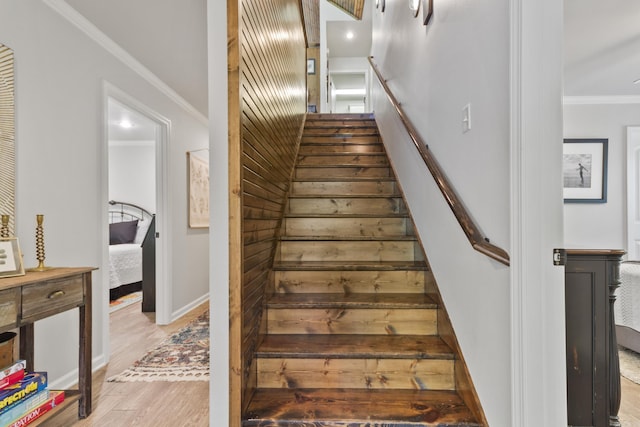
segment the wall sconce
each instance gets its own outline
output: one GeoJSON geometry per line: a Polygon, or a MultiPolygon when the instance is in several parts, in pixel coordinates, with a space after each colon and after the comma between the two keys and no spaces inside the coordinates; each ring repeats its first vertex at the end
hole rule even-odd
{"type": "Polygon", "coordinates": [[[421,0],[409,0],[409,8],[412,12],[414,17],[417,17],[419,12],[421,0]]]}
{"type": "Polygon", "coordinates": [[[385,10],[385,0],[375,0],[376,8],[379,8],[383,13],[385,10]]]}

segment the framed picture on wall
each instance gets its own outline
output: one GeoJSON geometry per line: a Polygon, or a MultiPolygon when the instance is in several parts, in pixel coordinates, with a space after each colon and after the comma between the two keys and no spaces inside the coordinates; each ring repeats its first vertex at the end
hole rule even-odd
{"type": "Polygon", "coordinates": [[[308,59],[307,60],[307,74],[316,74],[315,58],[310,58],[308,59]]]}
{"type": "Polygon", "coordinates": [[[563,148],[563,187],[565,203],[607,203],[607,161],[608,139],[564,139],[563,148]]]}
{"type": "Polygon", "coordinates": [[[209,170],[209,149],[201,149],[187,152],[188,170],[188,224],[190,228],[205,228],[209,227],[209,187],[210,183],[209,170]]]}

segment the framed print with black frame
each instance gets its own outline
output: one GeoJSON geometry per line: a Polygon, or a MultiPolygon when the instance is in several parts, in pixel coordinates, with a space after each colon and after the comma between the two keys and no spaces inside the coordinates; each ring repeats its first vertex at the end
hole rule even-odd
{"type": "Polygon", "coordinates": [[[607,161],[608,139],[599,139],[564,139],[563,148],[563,190],[565,203],[607,203],[607,161]]]}
{"type": "Polygon", "coordinates": [[[316,74],[316,65],[315,58],[311,58],[307,59],[307,74],[316,74]]]}
{"type": "Polygon", "coordinates": [[[20,276],[25,274],[21,252],[19,246],[18,239],[15,237],[4,237],[0,239],[0,278],[16,276],[20,276]]]}

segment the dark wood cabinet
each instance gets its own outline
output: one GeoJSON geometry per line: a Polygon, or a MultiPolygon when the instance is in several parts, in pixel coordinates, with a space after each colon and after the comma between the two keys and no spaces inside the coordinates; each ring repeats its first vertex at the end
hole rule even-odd
{"type": "Polygon", "coordinates": [[[566,250],[565,279],[567,391],[568,413],[568,426],[612,427],[620,425],[617,416],[620,404],[620,390],[619,363],[615,329],[613,306],[615,302],[615,290],[620,284],[620,261],[625,252],[620,250],[566,250]]]}

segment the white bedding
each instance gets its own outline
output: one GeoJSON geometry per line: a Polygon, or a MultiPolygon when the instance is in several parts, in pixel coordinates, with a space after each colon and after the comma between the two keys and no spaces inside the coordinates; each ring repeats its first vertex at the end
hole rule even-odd
{"type": "Polygon", "coordinates": [[[616,325],[626,326],[640,332],[640,263],[630,262],[622,262],[620,272],[621,285],[617,291],[617,300],[614,305],[615,321],[616,325]]]}
{"type": "Polygon", "coordinates": [[[109,245],[109,252],[110,282],[110,289],[118,287],[124,284],[136,283],[142,281],[142,249],[140,244],[129,244],[109,245]]]}

